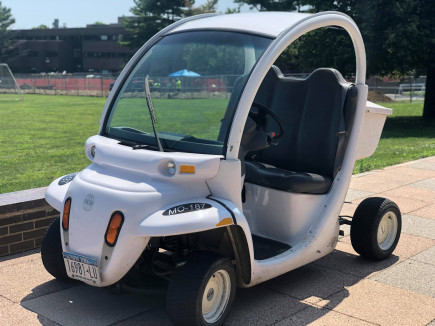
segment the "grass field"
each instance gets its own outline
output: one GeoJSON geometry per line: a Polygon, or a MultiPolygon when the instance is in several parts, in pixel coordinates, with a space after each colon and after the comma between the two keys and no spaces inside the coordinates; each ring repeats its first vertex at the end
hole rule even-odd
{"type": "Polygon", "coordinates": [[[378,103],[393,110],[393,115],[387,118],[379,144],[375,153],[370,157],[356,162],[354,170],[354,174],[380,168],[429,156],[435,155],[435,121],[425,121],[421,118],[423,110],[423,103],[393,103],[378,103]]]}
{"type": "MultiPolygon", "coordinates": [[[[0,100],[0,119],[1,123],[0,134],[1,145],[0,166],[0,193],[4,193],[49,185],[51,181],[60,176],[83,169],[90,163],[84,153],[84,144],[87,138],[98,133],[98,122],[105,102],[105,98],[61,96],[26,95],[24,101],[16,101],[0,100]]],[[[386,107],[394,108],[394,115],[388,118],[380,143],[376,152],[372,157],[357,162],[355,166],[355,174],[361,172],[428,156],[435,155],[435,122],[426,122],[421,119],[423,103],[384,103],[386,107]]],[[[205,122],[209,117],[203,117],[205,122]]]]}
{"type": "Polygon", "coordinates": [[[84,143],[88,137],[98,133],[98,122],[105,102],[103,98],[89,97],[26,95],[23,101],[0,100],[0,119],[1,123],[0,134],[1,145],[0,166],[0,193],[45,186],[59,176],[82,169],[88,165],[89,161],[84,154],[84,143]]]}

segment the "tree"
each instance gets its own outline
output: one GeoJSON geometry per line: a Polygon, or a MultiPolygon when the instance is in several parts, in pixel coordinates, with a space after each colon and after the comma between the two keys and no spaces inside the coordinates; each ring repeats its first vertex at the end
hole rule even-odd
{"type": "Polygon", "coordinates": [[[185,17],[197,14],[209,12],[214,12],[218,0],[209,0],[203,5],[199,7],[194,7],[194,0],[168,0],[164,1],[156,0],[134,0],[135,6],[131,8],[132,17],[124,17],[123,24],[128,33],[120,44],[126,45],[132,48],[137,48],[141,46],[150,38],[160,30],[176,21],[185,17]]]}
{"type": "Polygon", "coordinates": [[[432,20],[435,15],[435,6],[432,0],[402,0],[398,1],[382,0],[369,0],[363,1],[351,0],[326,1],[322,0],[307,0],[306,3],[313,6],[314,11],[337,10],[349,14],[355,21],[359,27],[364,38],[367,54],[367,71],[369,75],[398,75],[403,76],[408,74],[419,75],[427,73],[426,96],[423,118],[435,118],[435,99],[430,95],[435,93],[435,83],[429,81],[435,79],[435,72],[433,68],[435,57],[435,25],[432,20]]]}
{"type": "Polygon", "coordinates": [[[288,0],[234,0],[234,2],[239,4],[243,4],[245,3],[249,5],[251,9],[256,9],[259,11],[293,11],[297,9],[297,7],[298,1],[288,0]]]}
{"type": "MultiPolygon", "coordinates": [[[[295,7],[308,6],[308,12],[315,12],[333,10],[346,13],[354,19],[358,26],[364,39],[367,55],[367,75],[395,75],[403,76],[409,74],[419,75],[427,73],[426,96],[423,118],[435,118],[435,70],[434,66],[435,56],[435,25],[432,20],[435,15],[435,6],[433,0],[311,0],[290,1],[276,0],[234,0],[238,2],[246,3],[260,10],[276,10],[276,5],[282,10],[292,11],[295,7]]],[[[322,34],[327,32],[321,32],[316,35],[308,36],[300,45],[296,52],[303,58],[300,52],[309,50],[314,51],[322,46],[322,39],[322,34]]],[[[340,63],[346,70],[351,66],[352,56],[344,52],[340,63]]],[[[333,49],[348,49],[347,44],[343,44],[341,39],[334,44],[333,49]]],[[[311,59],[320,61],[329,56],[323,52],[322,54],[311,59]]]]}
{"type": "Polygon", "coordinates": [[[41,25],[31,28],[33,29],[48,29],[50,28],[46,25],[42,24],[41,25]]]}
{"type": "Polygon", "coordinates": [[[8,30],[11,25],[15,23],[15,19],[12,16],[11,11],[9,8],[3,7],[1,1],[0,2],[0,59],[2,59],[5,52],[9,45],[10,45],[11,39],[10,31],[8,30]]]}

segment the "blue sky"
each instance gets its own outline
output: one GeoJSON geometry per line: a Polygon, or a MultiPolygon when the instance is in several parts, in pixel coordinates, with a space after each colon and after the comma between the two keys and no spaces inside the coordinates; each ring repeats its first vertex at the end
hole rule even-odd
{"type": "MultiPolygon", "coordinates": [[[[3,6],[11,9],[12,14],[16,21],[12,28],[15,29],[29,29],[43,24],[52,27],[53,20],[58,18],[61,28],[65,23],[67,27],[84,27],[97,21],[105,23],[113,23],[117,22],[117,17],[125,15],[130,15],[129,9],[134,6],[133,0],[0,0],[3,6]]],[[[236,7],[231,0],[219,0],[218,7],[218,11],[224,11],[229,7],[236,7]]],[[[197,0],[196,4],[200,5],[206,0],[197,0]]]]}

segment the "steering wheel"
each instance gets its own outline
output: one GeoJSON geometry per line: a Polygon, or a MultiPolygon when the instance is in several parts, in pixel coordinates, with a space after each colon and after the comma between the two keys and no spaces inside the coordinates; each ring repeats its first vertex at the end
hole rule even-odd
{"type": "Polygon", "coordinates": [[[274,139],[280,138],[284,133],[284,125],[280,119],[272,110],[261,104],[257,102],[254,102],[248,115],[250,117],[255,121],[259,130],[269,135],[274,139]]]}

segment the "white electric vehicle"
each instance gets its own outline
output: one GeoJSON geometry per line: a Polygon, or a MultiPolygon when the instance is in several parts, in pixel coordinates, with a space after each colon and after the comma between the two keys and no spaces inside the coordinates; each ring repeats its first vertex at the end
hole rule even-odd
{"type": "Polygon", "coordinates": [[[369,198],[360,203],[353,217],[339,216],[350,184],[355,160],[371,155],[376,149],[386,116],[392,112],[367,101],[365,46],[357,26],[348,16],[337,12],[310,14],[274,12],[262,12],[226,15],[201,15],[178,21],[156,34],[130,60],[111,91],[101,117],[99,134],[86,140],[85,151],[92,164],[80,172],[62,177],[54,181],[47,190],[46,199],[61,215],[50,227],[42,245],[42,259],[47,271],[57,278],[79,280],[93,286],[106,287],[122,284],[132,286],[144,280],[168,279],[167,312],[175,325],[222,325],[234,301],[236,287],[250,287],[312,262],[332,252],[338,240],[341,224],[351,224],[351,244],[362,257],[378,260],[387,258],[396,247],[401,232],[401,214],[396,204],[384,198],[369,198]],[[304,77],[283,74],[275,63],[280,54],[293,42],[310,31],[331,26],[345,30],[352,40],[356,61],[355,82],[349,84],[335,68],[321,68],[304,77]],[[141,84],[132,89],[129,85],[138,79],[141,84]]]}

